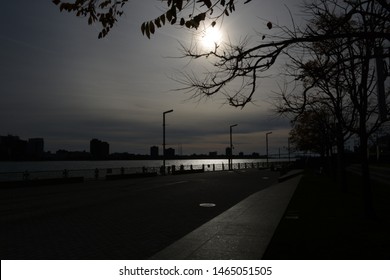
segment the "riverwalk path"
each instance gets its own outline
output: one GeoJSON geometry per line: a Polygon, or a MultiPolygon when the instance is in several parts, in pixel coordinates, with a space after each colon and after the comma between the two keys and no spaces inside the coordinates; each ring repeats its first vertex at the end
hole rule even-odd
{"type": "Polygon", "coordinates": [[[260,259],[276,228],[299,181],[300,176],[278,183],[279,173],[268,170],[248,169],[239,171],[227,171],[111,181],[91,181],[83,183],[61,185],[7,188],[0,188],[0,259],[175,259],[260,259]]]}

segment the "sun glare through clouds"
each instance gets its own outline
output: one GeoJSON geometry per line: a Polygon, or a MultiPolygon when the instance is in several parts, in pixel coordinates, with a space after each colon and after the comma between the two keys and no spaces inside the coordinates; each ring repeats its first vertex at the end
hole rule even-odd
{"type": "Polygon", "coordinates": [[[203,31],[200,38],[203,48],[205,48],[207,51],[215,49],[215,45],[219,45],[221,44],[223,39],[223,35],[220,29],[216,27],[212,27],[210,26],[203,31]]]}

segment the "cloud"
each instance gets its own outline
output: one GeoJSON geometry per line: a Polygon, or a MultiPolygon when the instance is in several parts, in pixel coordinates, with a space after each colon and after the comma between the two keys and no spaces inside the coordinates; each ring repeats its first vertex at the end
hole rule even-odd
{"type": "MultiPolygon", "coordinates": [[[[67,13],[62,13],[50,2],[23,1],[23,9],[14,1],[6,1],[2,8],[8,12],[0,20],[4,30],[1,37],[5,43],[0,45],[0,50],[3,55],[0,73],[2,85],[0,108],[0,135],[9,134],[18,135],[24,139],[35,137],[44,137],[46,150],[55,151],[59,149],[78,150],[89,150],[89,141],[94,137],[110,143],[112,152],[149,153],[149,146],[162,144],[162,112],[174,108],[174,113],[167,115],[167,143],[176,148],[181,144],[185,153],[206,153],[213,150],[223,153],[229,142],[229,125],[238,124],[234,129],[234,141],[237,151],[248,153],[264,151],[264,133],[273,130],[272,143],[275,147],[283,145],[289,128],[288,121],[275,118],[269,105],[265,101],[272,90],[272,80],[262,83],[256,94],[256,105],[250,104],[242,110],[223,105],[226,101],[225,96],[219,95],[201,101],[189,99],[190,95],[173,91],[178,86],[170,77],[185,70],[195,71],[194,65],[186,65],[187,61],[167,58],[180,55],[178,40],[186,42],[191,40],[190,33],[170,27],[159,30],[154,38],[149,40],[141,36],[140,26],[143,21],[160,12],[154,3],[138,2],[128,3],[126,14],[105,40],[97,40],[98,30],[87,25],[85,21],[67,13]]],[[[237,29],[234,33],[239,34],[248,29],[243,17],[228,17],[237,29]]],[[[196,62],[198,69],[202,68],[202,62],[196,62]]]]}

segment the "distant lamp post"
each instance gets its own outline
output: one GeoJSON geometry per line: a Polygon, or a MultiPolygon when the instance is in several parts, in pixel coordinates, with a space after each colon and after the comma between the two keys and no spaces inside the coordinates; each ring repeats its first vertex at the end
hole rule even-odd
{"type": "Polygon", "coordinates": [[[229,163],[229,170],[232,170],[233,168],[233,158],[232,160],[233,152],[232,135],[232,128],[238,125],[236,124],[230,126],[230,146],[229,163]]]}
{"type": "Polygon", "coordinates": [[[173,112],[173,110],[171,110],[163,112],[163,175],[165,175],[166,169],[166,151],[165,134],[165,115],[169,113],[173,112]]]}
{"type": "Polygon", "coordinates": [[[288,137],[288,159],[290,164],[291,159],[291,155],[290,142],[290,137],[288,137]]]}
{"type": "Polygon", "coordinates": [[[271,132],[267,132],[266,135],[266,154],[267,166],[268,169],[269,165],[269,160],[268,145],[268,135],[273,133],[271,132]]]}

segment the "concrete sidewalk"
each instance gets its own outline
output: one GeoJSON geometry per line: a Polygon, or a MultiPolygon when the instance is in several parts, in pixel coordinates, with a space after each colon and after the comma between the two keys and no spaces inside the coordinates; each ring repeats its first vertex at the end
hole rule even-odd
{"type": "Polygon", "coordinates": [[[302,176],[298,174],[300,172],[294,171],[296,176],[258,192],[250,196],[226,211],[185,236],[153,256],[149,259],[156,259],[160,260],[169,259],[200,259],[204,260],[221,259],[261,259],[278,225],[284,214],[290,200],[302,176]]]}

